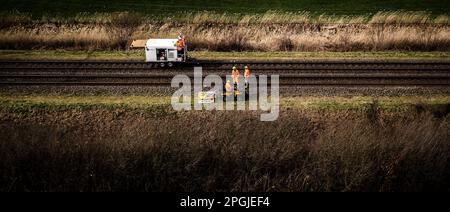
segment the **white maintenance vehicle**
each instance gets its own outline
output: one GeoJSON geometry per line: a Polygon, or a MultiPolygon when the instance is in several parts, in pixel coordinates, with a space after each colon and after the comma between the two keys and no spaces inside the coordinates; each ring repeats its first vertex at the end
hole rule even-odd
{"type": "Polygon", "coordinates": [[[177,39],[148,39],[145,45],[145,50],[146,62],[156,63],[162,68],[166,67],[170,68],[175,66],[177,64],[186,62],[187,58],[187,48],[184,36],[179,38],[177,39]]]}

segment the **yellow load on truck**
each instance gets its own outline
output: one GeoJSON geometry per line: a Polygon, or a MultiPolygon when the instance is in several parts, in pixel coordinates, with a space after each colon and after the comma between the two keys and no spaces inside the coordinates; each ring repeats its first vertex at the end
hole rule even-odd
{"type": "Polygon", "coordinates": [[[146,40],[133,40],[130,46],[131,49],[142,48],[142,49],[145,48],[146,42],[147,42],[147,38],[146,40]]]}

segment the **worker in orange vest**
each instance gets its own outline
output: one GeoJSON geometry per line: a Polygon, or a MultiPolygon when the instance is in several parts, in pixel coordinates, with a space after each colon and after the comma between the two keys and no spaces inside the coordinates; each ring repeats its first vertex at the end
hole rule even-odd
{"type": "Polygon", "coordinates": [[[244,76],[246,88],[248,83],[248,78],[249,78],[251,73],[250,72],[250,68],[249,70],[248,66],[245,66],[244,76]]]}
{"type": "Polygon", "coordinates": [[[236,66],[233,66],[232,75],[233,83],[235,87],[237,86],[238,82],[239,72],[236,66]]]}
{"type": "Polygon", "coordinates": [[[231,93],[232,92],[232,88],[230,83],[230,79],[229,81],[228,79],[225,85],[225,89],[227,93],[231,93]]]}
{"type": "Polygon", "coordinates": [[[186,39],[184,35],[180,34],[176,43],[177,49],[178,51],[182,51],[185,47],[185,45],[186,39]]]}

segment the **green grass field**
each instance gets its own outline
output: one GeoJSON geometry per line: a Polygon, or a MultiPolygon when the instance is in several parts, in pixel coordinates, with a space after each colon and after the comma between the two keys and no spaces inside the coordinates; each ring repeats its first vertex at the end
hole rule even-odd
{"type": "MultiPolygon", "coordinates": [[[[334,59],[387,60],[389,59],[394,60],[450,60],[450,52],[220,52],[198,51],[192,51],[189,56],[198,60],[286,60],[321,60],[334,59]]],[[[0,60],[115,60],[138,61],[143,61],[145,56],[143,50],[129,51],[95,51],[91,52],[83,51],[69,51],[47,50],[0,50],[0,60]]]]}
{"type": "MultiPolygon", "coordinates": [[[[171,109],[170,96],[105,96],[97,95],[75,96],[45,95],[14,95],[6,93],[0,93],[0,110],[13,111],[26,111],[36,109],[45,109],[53,111],[64,110],[115,109],[134,109],[151,110],[157,108],[171,109]]],[[[330,110],[328,111],[343,110],[366,111],[376,102],[379,108],[387,112],[403,112],[411,110],[414,111],[417,105],[436,107],[450,104],[450,96],[435,95],[427,97],[419,96],[397,97],[369,97],[365,96],[343,97],[284,97],[280,99],[280,105],[282,110],[290,109],[309,110],[330,110]]]]}
{"type": "Polygon", "coordinates": [[[61,0],[42,0],[38,1],[30,0],[3,0],[0,9],[1,12],[7,12],[16,11],[29,13],[36,16],[48,15],[69,16],[75,15],[81,12],[93,13],[98,12],[131,11],[138,12],[147,15],[163,16],[165,17],[176,12],[187,11],[191,12],[200,11],[210,11],[245,14],[252,13],[261,13],[269,10],[292,11],[309,11],[316,14],[357,15],[366,14],[372,14],[378,11],[389,10],[428,11],[434,14],[449,14],[450,8],[450,0],[351,0],[347,1],[335,0],[234,0],[218,1],[196,0],[153,0],[149,1],[145,0],[129,0],[125,1],[117,0],[69,0],[65,1],[61,0]]]}

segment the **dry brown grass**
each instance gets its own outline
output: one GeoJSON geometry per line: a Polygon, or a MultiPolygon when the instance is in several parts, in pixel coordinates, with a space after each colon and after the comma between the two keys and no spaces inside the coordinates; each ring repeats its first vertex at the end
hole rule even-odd
{"type": "Polygon", "coordinates": [[[425,26],[369,25],[347,26],[335,26],[335,32],[320,25],[260,25],[238,26],[240,25],[212,26],[207,27],[200,25],[180,27],[162,25],[158,30],[158,26],[153,25],[151,26],[143,27],[141,31],[134,34],[134,38],[144,38],[146,31],[153,31],[152,36],[157,37],[167,37],[173,36],[178,31],[186,32],[189,36],[190,45],[191,49],[201,50],[222,51],[340,51],[378,51],[397,50],[416,51],[446,51],[450,50],[450,31],[448,27],[425,26]]]}
{"type": "Polygon", "coordinates": [[[84,49],[88,50],[95,49],[114,49],[121,48],[123,45],[120,38],[116,37],[117,31],[108,27],[102,26],[66,26],[45,25],[35,28],[15,27],[13,30],[0,33],[1,46],[5,49],[56,49],[60,48],[79,49],[84,49]]]}
{"type": "Polygon", "coordinates": [[[175,114],[157,115],[140,111],[112,110],[93,110],[81,111],[73,110],[54,112],[39,110],[32,112],[2,112],[0,122],[0,174],[0,190],[5,191],[244,191],[415,191],[434,190],[447,191],[450,187],[450,150],[450,115],[435,117],[429,113],[401,116],[384,114],[375,108],[364,114],[354,114],[342,111],[336,114],[314,115],[294,110],[282,111],[279,121],[268,123],[259,122],[258,115],[250,112],[186,112],[175,114]]]}
{"type": "Polygon", "coordinates": [[[247,15],[240,17],[225,14],[209,13],[188,13],[183,17],[176,19],[153,20],[139,15],[126,13],[98,14],[94,17],[81,15],[69,20],[64,20],[44,18],[35,22],[26,17],[12,16],[2,20],[3,27],[0,31],[0,49],[68,49],[91,50],[126,49],[132,39],[145,39],[151,37],[174,37],[181,31],[189,36],[190,49],[195,50],[226,51],[391,51],[450,51],[450,42],[449,17],[444,15],[433,17],[423,12],[380,12],[371,17],[359,16],[338,17],[326,16],[313,17],[306,12],[300,13],[284,13],[271,11],[261,15],[247,15]]]}

